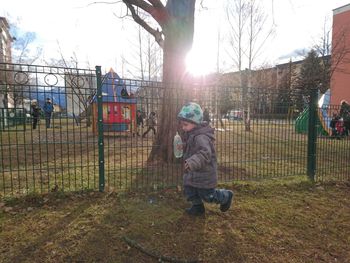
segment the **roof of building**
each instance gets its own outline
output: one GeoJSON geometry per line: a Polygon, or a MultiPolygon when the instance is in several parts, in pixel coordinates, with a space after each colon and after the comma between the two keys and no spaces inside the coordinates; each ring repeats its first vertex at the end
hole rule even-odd
{"type": "Polygon", "coordinates": [[[348,11],[350,11],[350,4],[346,4],[346,5],[333,9],[333,15],[335,15],[348,11]]]}
{"type": "Polygon", "coordinates": [[[125,85],[125,83],[113,69],[111,68],[109,72],[103,77],[102,82],[102,101],[105,102],[131,103],[136,103],[136,98],[134,98],[134,94],[132,93],[131,88],[127,89],[129,88],[125,85]]]}

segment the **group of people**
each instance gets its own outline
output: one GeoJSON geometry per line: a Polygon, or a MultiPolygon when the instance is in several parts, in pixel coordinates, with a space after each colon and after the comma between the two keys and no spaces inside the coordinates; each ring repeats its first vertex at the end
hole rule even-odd
{"type": "MultiPolygon", "coordinates": [[[[43,107],[43,111],[45,119],[46,127],[46,128],[50,128],[51,126],[51,119],[54,108],[52,102],[50,98],[47,98],[43,107]]],[[[37,102],[38,101],[33,101],[31,105],[32,124],[32,128],[35,129],[37,128],[38,124],[41,114],[42,111],[40,107],[37,102]]]]}
{"type": "Polygon", "coordinates": [[[334,113],[330,123],[330,127],[332,130],[332,137],[340,138],[342,137],[349,136],[350,134],[350,105],[347,101],[343,100],[341,103],[339,114],[338,113],[334,113]]]}

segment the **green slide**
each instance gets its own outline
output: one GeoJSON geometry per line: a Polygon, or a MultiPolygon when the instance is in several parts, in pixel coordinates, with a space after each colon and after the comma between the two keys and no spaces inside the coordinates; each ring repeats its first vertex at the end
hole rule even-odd
{"type": "Polygon", "coordinates": [[[295,122],[295,128],[297,133],[307,133],[308,129],[309,112],[309,108],[305,108],[303,112],[298,116],[295,122]]]}
{"type": "MultiPolygon", "coordinates": [[[[298,116],[295,122],[295,129],[297,133],[306,134],[308,133],[309,112],[309,108],[305,108],[303,112],[298,116]]],[[[321,126],[320,118],[319,114],[317,114],[317,134],[320,135],[324,135],[324,136],[328,135],[328,133],[324,128],[322,124],[321,126]]]]}

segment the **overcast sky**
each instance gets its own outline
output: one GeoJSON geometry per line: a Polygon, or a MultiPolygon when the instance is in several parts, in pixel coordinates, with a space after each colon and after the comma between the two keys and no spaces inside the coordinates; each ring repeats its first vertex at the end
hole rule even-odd
{"type": "MultiPolygon", "coordinates": [[[[16,22],[21,30],[37,33],[37,40],[35,44],[44,48],[44,56],[46,60],[52,57],[59,59],[58,45],[60,45],[64,54],[68,59],[75,52],[82,63],[89,61],[90,66],[100,65],[105,69],[120,67],[121,56],[127,56],[131,48],[130,44],[135,40],[135,36],[129,32],[134,31],[134,24],[130,20],[117,18],[118,10],[118,5],[87,5],[95,1],[81,0],[62,0],[58,1],[46,0],[2,0],[0,7],[0,16],[8,17],[12,22],[16,22]]],[[[265,3],[264,9],[277,28],[275,35],[266,45],[263,53],[258,63],[267,63],[273,65],[293,55],[296,50],[307,49],[317,42],[321,36],[324,21],[327,17],[330,26],[332,22],[332,10],[336,8],[350,3],[350,0],[260,0],[265,3]]],[[[197,53],[194,57],[203,59],[209,70],[215,71],[216,67],[217,47],[217,34],[218,28],[225,27],[225,22],[223,6],[223,1],[213,0],[205,0],[204,5],[209,8],[197,12],[194,47],[197,53]]],[[[224,50],[220,50],[222,57],[220,67],[224,70],[229,70],[231,64],[224,59],[224,50]]]]}

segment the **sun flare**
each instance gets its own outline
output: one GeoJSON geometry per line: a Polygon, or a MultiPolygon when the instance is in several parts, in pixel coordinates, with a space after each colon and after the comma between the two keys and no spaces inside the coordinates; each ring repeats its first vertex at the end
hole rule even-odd
{"type": "Polygon", "coordinates": [[[214,66],[212,61],[208,58],[208,51],[206,52],[203,50],[195,48],[192,48],[192,49],[188,54],[186,58],[186,65],[187,71],[193,75],[204,75],[209,73],[213,71],[214,66]]]}

